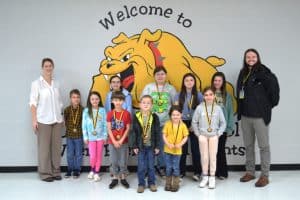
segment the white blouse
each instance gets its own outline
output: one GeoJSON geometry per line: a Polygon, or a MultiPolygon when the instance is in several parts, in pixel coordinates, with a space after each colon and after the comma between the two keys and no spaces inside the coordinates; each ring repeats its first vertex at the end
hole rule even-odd
{"type": "Polygon", "coordinates": [[[63,111],[62,110],[63,106],[61,98],[59,92],[59,85],[57,81],[52,80],[50,86],[47,82],[41,75],[40,78],[32,82],[31,86],[30,101],[29,103],[31,107],[33,104],[37,109],[37,121],[44,124],[50,124],[59,123],[63,122],[63,114],[62,116],[63,111]]]}

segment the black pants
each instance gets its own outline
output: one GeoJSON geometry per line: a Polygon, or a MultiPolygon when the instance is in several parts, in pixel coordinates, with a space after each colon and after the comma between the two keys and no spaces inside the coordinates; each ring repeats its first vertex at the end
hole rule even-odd
{"type": "MultiPolygon", "coordinates": [[[[183,175],[185,175],[186,171],[186,158],[188,154],[188,149],[189,143],[191,144],[192,162],[193,170],[194,174],[198,174],[201,175],[202,171],[200,157],[199,145],[198,138],[193,132],[189,132],[189,136],[187,142],[183,145],[182,149],[182,153],[180,161],[180,173],[183,175]]],[[[191,121],[183,121],[186,125],[189,128],[191,124],[191,121]]]]}
{"type": "Polygon", "coordinates": [[[228,176],[228,170],[226,157],[225,148],[227,137],[227,133],[222,133],[224,134],[219,137],[218,146],[217,158],[216,171],[216,176],[219,177],[221,176],[227,178],[228,176]]]}

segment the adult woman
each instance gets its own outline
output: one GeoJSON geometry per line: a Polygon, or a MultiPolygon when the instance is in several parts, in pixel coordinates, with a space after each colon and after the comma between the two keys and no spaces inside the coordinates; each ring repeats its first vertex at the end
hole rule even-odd
{"type": "Polygon", "coordinates": [[[32,123],[33,129],[37,136],[38,144],[38,170],[40,177],[43,181],[50,182],[57,180],[61,180],[60,167],[60,162],[61,158],[60,154],[61,146],[61,133],[63,125],[62,107],[62,103],[59,91],[59,86],[57,82],[53,80],[53,76],[54,64],[52,59],[48,58],[44,58],[42,61],[42,74],[40,78],[32,82],[31,87],[30,100],[30,104],[32,116],[32,123]]]}
{"type": "Polygon", "coordinates": [[[246,174],[239,180],[242,182],[247,182],[255,178],[255,135],[258,142],[258,146],[260,150],[261,168],[261,176],[255,184],[256,187],[265,187],[269,182],[270,157],[269,134],[269,124],[271,120],[271,109],[279,103],[279,87],[276,76],[266,66],[262,64],[258,52],[254,49],[248,49],[244,54],[244,65],[239,74],[237,85],[238,109],[238,119],[241,119],[241,125],[242,127],[244,144],[246,149],[246,174]]]}
{"type": "MultiPolygon", "coordinates": [[[[174,87],[170,84],[167,81],[167,70],[162,66],[157,66],[154,70],[153,74],[154,76],[155,81],[156,82],[147,84],[144,89],[141,96],[148,95],[150,95],[153,99],[153,106],[152,111],[158,115],[160,123],[160,127],[162,131],[162,129],[165,123],[169,118],[168,114],[172,104],[174,104],[175,94],[176,96],[176,91],[174,87]]],[[[163,149],[164,143],[162,138],[162,134],[161,133],[160,147],[160,151],[158,157],[158,167],[160,167],[160,171],[159,171],[161,176],[165,176],[165,171],[164,173],[165,165],[163,153],[163,149]]]]}
{"type": "Polygon", "coordinates": [[[228,177],[228,172],[226,156],[225,150],[225,146],[228,134],[229,135],[231,135],[234,130],[234,115],[232,98],[230,94],[226,91],[226,79],[224,73],[220,72],[216,72],[213,76],[211,82],[211,86],[215,93],[216,101],[216,102],[222,109],[226,122],[226,128],[224,133],[219,137],[218,146],[217,158],[216,175],[219,179],[224,179],[228,177]]]}

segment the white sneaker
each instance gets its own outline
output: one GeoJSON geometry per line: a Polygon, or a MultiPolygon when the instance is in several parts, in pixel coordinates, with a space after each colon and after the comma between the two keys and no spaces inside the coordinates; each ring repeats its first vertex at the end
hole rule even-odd
{"type": "Polygon", "coordinates": [[[92,170],[90,173],[89,171],[88,178],[89,179],[93,179],[94,177],[94,172],[92,170]]]}
{"type": "Polygon", "coordinates": [[[101,180],[100,176],[98,175],[100,174],[95,174],[94,177],[94,181],[97,182],[101,180]]]}
{"type": "Polygon", "coordinates": [[[209,179],[209,183],[208,188],[210,189],[214,189],[215,187],[215,176],[210,176],[209,179]]]}
{"type": "Polygon", "coordinates": [[[201,181],[199,185],[200,188],[204,188],[208,183],[208,176],[203,176],[201,181]]]}
{"type": "Polygon", "coordinates": [[[195,173],[192,177],[193,180],[197,182],[200,180],[200,175],[196,174],[195,173]]]}

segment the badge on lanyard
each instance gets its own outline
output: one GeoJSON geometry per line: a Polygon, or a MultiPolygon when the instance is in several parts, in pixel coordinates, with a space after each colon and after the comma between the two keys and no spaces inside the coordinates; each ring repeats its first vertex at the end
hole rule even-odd
{"type": "Polygon", "coordinates": [[[239,99],[244,99],[245,97],[244,91],[244,87],[242,87],[239,93],[239,99]]]}

